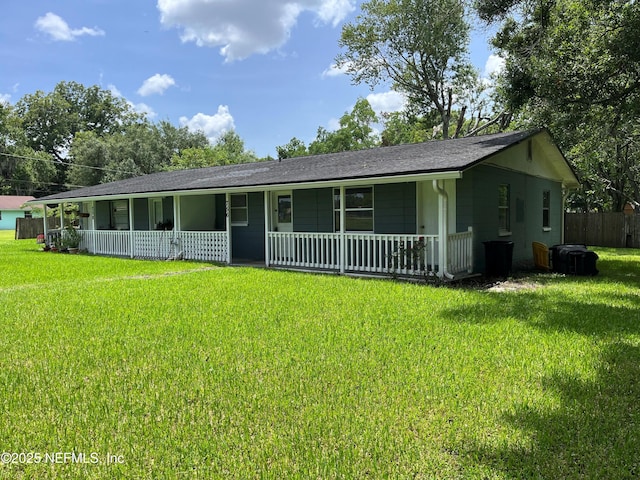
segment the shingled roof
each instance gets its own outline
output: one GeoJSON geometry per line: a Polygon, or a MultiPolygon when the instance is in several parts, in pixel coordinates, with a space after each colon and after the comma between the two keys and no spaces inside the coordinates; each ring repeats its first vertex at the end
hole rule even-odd
{"type": "Polygon", "coordinates": [[[0,195],[0,210],[31,210],[30,206],[23,206],[26,202],[31,201],[36,199],[32,196],[18,196],[0,195]]]}
{"type": "Polygon", "coordinates": [[[268,161],[156,173],[56,194],[38,199],[39,201],[62,200],[167,192],[182,192],[194,190],[243,188],[250,187],[283,186],[302,183],[318,183],[343,180],[372,179],[378,177],[387,177],[462,171],[496,154],[541,132],[537,131],[524,131],[386,147],[363,150],[268,161]]]}

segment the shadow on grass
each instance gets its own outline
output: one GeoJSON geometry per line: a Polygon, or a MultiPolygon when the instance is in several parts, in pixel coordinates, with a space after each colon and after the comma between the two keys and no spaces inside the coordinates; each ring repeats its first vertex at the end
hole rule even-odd
{"type": "Polygon", "coordinates": [[[559,400],[551,405],[532,404],[524,399],[513,406],[503,416],[504,421],[524,433],[529,443],[488,445],[479,440],[467,456],[510,478],[634,478],[640,476],[640,351],[637,341],[640,336],[640,285],[639,262],[619,260],[614,257],[602,262],[601,275],[592,278],[576,277],[557,278],[540,276],[536,280],[542,287],[510,293],[479,292],[477,309],[452,308],[445,314],[458,321],[479,324],[501,321],[506,318],[515,319],[541,331],[574,333],[591,338],[601,351],[594,365],[593,375],[588,379],[559,371],[543,378],[540,385],[550,396],[559,400]],[[561,288],[551,288],[555,283],[561,288]]]}
{"type": "Polygon", "coordinates": [[[544,387],[560,397],[560,407],[553,409],[540,409],[521,403],[513,413],[505,415],[506,420],[530,436],[532,443],[526,447],[478,447],[470,452],[470,456],[493,469],[501,471],[509,478],[634,478],[640,475],[640,410],[637,405],[640,394],[640,348],[626,343],[614,343],[605,348],[595,379],[590,381],[559,375],[548,378],[544,381],[544,387]]]}

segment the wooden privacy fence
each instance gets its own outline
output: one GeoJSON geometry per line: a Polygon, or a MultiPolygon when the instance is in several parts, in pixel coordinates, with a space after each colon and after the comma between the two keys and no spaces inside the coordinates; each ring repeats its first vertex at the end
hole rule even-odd
{"type": "MultiPolygon", "coordinates": [[[[15,240],[24,239],[35,238],[40,234],[44,234],[44,224],[42,218],[16,218],[15,240]]],[[[47,217],[48,225],[48,229],[59,228],[59,221],[58,217],[47,217]]]]}
{"type": "Polygon", "coordinates": [[[621,212],[604,212],[600,213],[565,213],[565,244],[578,244],[622,248],[640,248],[640,214],[625,214],[621,212]]]}

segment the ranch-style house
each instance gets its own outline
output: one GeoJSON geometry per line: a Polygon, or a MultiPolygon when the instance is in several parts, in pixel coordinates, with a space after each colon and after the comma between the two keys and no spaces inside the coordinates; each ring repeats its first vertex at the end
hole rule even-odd
{"type": "Polygon", "coordinates": [[[287,159],[156,173],[43,197],[34,201],[49,208],[78,203],[82,248],[91,253],[149,259],[180,258],[233,264],[247,262],[264,266],[358,274],[435,275],[452,279],[484,270],[483,242],[494,240],[513,241],[513,262],[532,262],[531,244],[534,240],[550,245],[562,242],[564,201],[569,190],[578,187],[577,177],[546,129],[539,129],[287,159]]]}

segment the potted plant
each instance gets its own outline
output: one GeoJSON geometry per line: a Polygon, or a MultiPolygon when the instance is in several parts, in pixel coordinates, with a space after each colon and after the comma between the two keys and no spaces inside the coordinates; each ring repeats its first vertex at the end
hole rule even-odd
{"type": "Polygon", "coordinates": [[[55,238],[54,237],[53,243],[50,250],[53,252],[60,252],[62,248],[62,242],[60,237],[59,236],[55,238]]]}
{"type": "Polygon", "coordinates": [[[69,253],[78,253],[79,249],[80,243],[82,239],[81,235],[77,229],[69,225],[65,230],[63,237],[63,243],[69,253]]]}

